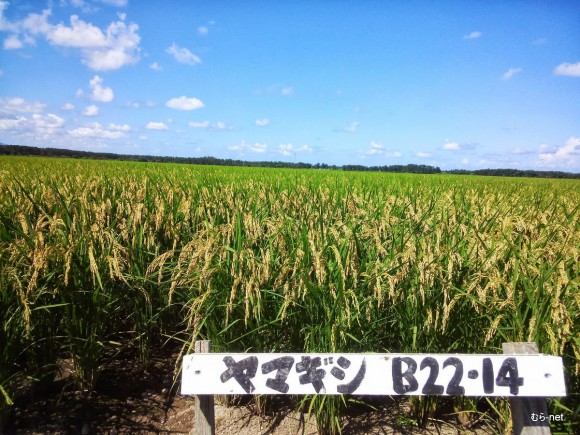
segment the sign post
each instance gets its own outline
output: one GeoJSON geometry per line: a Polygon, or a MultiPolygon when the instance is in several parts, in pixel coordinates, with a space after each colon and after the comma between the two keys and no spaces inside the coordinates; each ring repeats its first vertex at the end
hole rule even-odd
{"type": "MultiPolygon", "coordinates": [[[[512,418],[513,429],[515,435],[549,435],[551,432],[547,420],[541,421],[538,417],[535,422],[532,416],[548,416],[547,404],[545,398],[541,397],[510,397],[509,399],[512,418]]],[[[535,343],[503,343],[502,347],[505,354],[538,354],[538,350],[535,343]]]]}
{"type": "MultiPolygon", "coordinates": [[[[195,401],[195,424],[194,435],[215,435],[214,397],[211,395],[197,394],[195,401]]],[[[195,350],[196,354],[211,353],[211,342],[208,340],[199,340],[195,342],[195,350]]]]}

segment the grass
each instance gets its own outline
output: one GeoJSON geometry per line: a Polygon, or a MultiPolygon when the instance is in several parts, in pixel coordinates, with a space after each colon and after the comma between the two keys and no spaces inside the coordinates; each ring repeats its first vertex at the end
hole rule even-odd
{"type": "MultiPolygon", "coordinates": [[[[6,320],[0,334],[0,406],[10,406],[14,380],[23,375],[50,380],[58,358],[73,357],[79,389],[90,394],[108,349],[135,344],[146,362],[152,345],[169,336],[186,343],[183,352],[190,351],[196,338],[210,338],[215,351],[346,352],[445,352],[500,353],[503,341],[535,341],[541,352],[564,356],[570,386],[577,382],[580,367],[579,318],[580,192],[578,180],[548,180],[251,168],[238,168],[57,159],[1,157],[0,172],[0,308],[6,320]]],[[[340,432],[340,418],[349,407],[342,398],[311,397],[300,405],[316,414],[321,433],[340,432]]],[[[412,402],[413,420],[424,426],[441,405],[433,398],[412,402]]],[[[575,409],[577,394],[560,405],[575,409]]]]}

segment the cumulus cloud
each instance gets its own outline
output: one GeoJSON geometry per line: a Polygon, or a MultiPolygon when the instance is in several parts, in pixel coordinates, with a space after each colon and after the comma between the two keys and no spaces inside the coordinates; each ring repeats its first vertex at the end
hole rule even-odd
{"type": "Polygon", "coordinates": [[[578,62],[573,64],[569,63],[563,63],[557,66],[554,70],[554,74],[559,75],[569,76],[580,77],[580,62],[578,62]]]}
{"type": "Polygon", "coordinates": [[[522,68],[510,68],[503,74],[502,78],[503,80],[507,80],[511,78],[517,74],[521,73],[523,71],[522,68]]]}
{"type": "Polygon", "coordinates": [[[382,144],[371,141],[370,145],[370,149],[365,153],[368,155],[380,155],[384,154],[385,150],[384,151],[385,146],[382,144]]]}
{"type": "Polygon", "coordinates": [[[432,154],[428,152],[426,152],[418,151],[420,152],[416,152],[415,155],[420,158],[426,158],[431,157],[432,154]]]}
{"type": "Polygon", "coordinates": [[[249,149],[251,152],[258,153],[264,153],[267,149],[267,144],[265,144],[255,143],[255,144],[249,147],[249,149]]]}
{"type": "Polygon", "coordinates": [[[74,110],[75,106],[71,103],[65,103],[61,108],[61,110],[66,111],[70,111],[74,110]]]}
{"type": "Polygon", "coordinates": [[[151,69],[157,71],[161,71],[163,69],[157,62],[153,62],[150,66],[151,69]]]}
{"type": "Polygon", "coordinates": [[[12,49],[22,48],[25,44],[34,45],[36,36],[42,36],[52,45],[80,50],[82,62],[91,69],[98,71],[114,70],[139,61],[139,50],[140,37],[137,32],[139,27],[135,24],[125,24],[124,19],[109,24],[104,30],[99,27],[84,21],[76,15],[71,15],[68,25],[61,23],[54,25],[47,21],[51,14],[51,9],[44,10],[41,14],[31,13],[23,20],[12,22],[7,21],[3,16],[3,12],[9,4],[3,1],[0,5],[0,30],[12,33],[4,42],[4,47],[12,49]]]}
{"type": "Polygon", "coordinates": [[[18,37],[14,35],[11,35],[5,39],[3,43],[3,48],[7,50],[15,49],[19,49],[23,47],[25,45],[24,44],[18,37]]]}
{"type": "Polygon", "coordinates": [[[0,119],[0,131],[15,132],[23,132],[28,134],[31,136],[40,136],[44,138],[59,132],[65,124],[65,120],[57,115],[50,113],[46,115],[35,113],[28,118],[23,116],[8,116],[10,117],[0,119]]]}
{"type": "Polygon", "coordinates": [[[207,35],[209,31],[208,27],[204,26],[199,26],[197,30],[198,30],[198,34],[203,35],[201,36],[205,36],[207,35]]]}
{"type": "Polygon", "coordinates": [[[162,122],[148,122],[145,128],[151,130],[168,130],[168,127],[162,122]]]}
{"type": "Polygon", "coordinates": [[[482,32],[478,31],[473,31],[468,34],[464,36],[464,39],[475,39],[480,38],[483,34],[482,32]]]}
{"type": "Polygon", "coordinates": [[[290,143],[286,144],[280,144],[278,148],[278,152],[281,154],[285,156],[289,156],[293,154],[302,153],[307,153],[312,152],[312,148],[308,145],[304,145],[300,147],[294,147],[294,145],[290,143]]]}
{"type": "Polygon", "coordinates": [[[256,119],[255,124],[260,127],[266,126],[270,124],[270,119],[266,118],[262,118],[264,119],[256,119]]]}
{"type": "Polygon", "coordinates": [[[462,148],[460,144],[456,142],[446,141],[443,145],[443,149],[445,150],[452,151],[459,150],[462,148]]]}
{"type": "Polygon", "coordinates": [[[189,98],[185,96],[182,96],[177,98],[173,98],[166,102],[166,106],[173,109],[178,110],[195,110],[204,107],[204,103],[200,100],[195,98],[189,98]]]}
{"type": "Polygon", "coordinates": [[[175,60],[180,63],[192,65],[199,64],[201,63],[201,59],[196,55],[186,48],[182,48],[173,43],[170,47],[166,49],[166,52],[174,57],[175,60]]]}
{"type": "Polygon", "coordinates": [[[24,130],[27,124],[27,117],[18,116],[16,117],[4,118],[0,118],[0,131],[13,131],[24,130]]]}
{"type": "Polygon", "coordinates": [[[15,112],[26,113],[40,113],[46,108],[45,104],[38,102],[31,102],[19,97],[0,97],[0,112],[7,112],[11,113],[15,112]]]}
{"type": "Polygon", "coordinates": [[[385,145],[374,141],[370,141],[369,148],[364,151],[358,153],[359,157],[364,158],[368,156],[382,156],[393,157],[398,158],[402,156],[402,153],[398,151],[392,150],[387,149],[385,145]]]}
{"type": "Polygon", "coordinates": [[[111,130],[121,131],[125,131],[126,132],[131,130],[131,127],[127,124],[118,124],[110,123],[108,127],[111,130]]]}
{"type": "Polygon", "coordinates": [[[210,129],[219,131],[232,130],[233,128],[229,125],[226,123],[222,121],[218,121],[213,125],[212,125],[209,127],[210,129]]]}
{"type": "Polygon", "coordinates": [[[255,153],[261,154],[266,152],[268,148],[268,145],[264,143],[247,144],[244,139],[238,144],[228,146],[228,150],[232,151],[236,151],[240,152],[243,156],[246,152],[255,153]]]}
{"type": "Polygon", "coordinates": [[[76,129],[72,130],[68,132],[71,136],[79,138],[92,138],[113,139],[117,139],[122,138],[127,136],[121,131],[117,131],[107,130],[99,123],[95,122],[76,129]]]}
{"type": "Polygon", "coordinates": [[[93,116],[97,116],[99,113],[99,108],[95,105],[89,105],[84,109],[83,114],[85,116],[91,117],[93,116]]]}
{"type": "Polygon", "coordinates": [[[540,152],[538,156],[538,165],[542,166],[557,167],[577,167],[580,163],[580,137],[570,137],[567,141],[564,146],[556,147],[540,146],[540,152]]]}
{"type": "Polygon", "coordinates": [[[94,101],[105,102],[109,102],[113,100],[114,96],[113,90],[110,88],[102,86],[103,79],[96,74],[93,79],[89,82],[91,90],[92,90],[91,97],[94,101]]]}
{"type": "Polygon", "coordinates": [[[201,122],[189,122],[187,126],[194,128],[200,128],[209,130],[214,131],[228,131],[234,129],[230,125],[223,121],[218,121],[212,124],[208,120],[201,122]]]}

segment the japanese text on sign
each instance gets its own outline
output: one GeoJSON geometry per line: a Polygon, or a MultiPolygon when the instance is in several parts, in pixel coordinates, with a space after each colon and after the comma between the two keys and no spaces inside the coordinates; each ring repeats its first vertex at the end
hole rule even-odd
{"type": "Polygon", "coordinates": [[[391,354],[209,354],[188,355],[184,357],[182,376],[182,394],[348,394],[381,395],[457,395],[480,396],[562,396],[566,395],[561,358],[542,355],[523,355],[391,354]]]}

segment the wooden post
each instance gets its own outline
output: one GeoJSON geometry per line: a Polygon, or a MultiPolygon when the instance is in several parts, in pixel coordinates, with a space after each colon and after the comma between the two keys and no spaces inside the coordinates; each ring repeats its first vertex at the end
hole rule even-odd
{"type": "MultiPolygon", "coordinates": [[[[195,401],[195,423],[193,435],[215,435],[214,399],[213,395],[197,395],[195,401]]],[[[207,340],[199,340],[195,342],[195,353],[211,353],[211,341],[207,340]]]]}
{"type": "MultiPolygon", "coordinates": [[[[547,406],[545,398],[535,397],[510,397],[509,399],[512,417],[514,435],[547,435],[552,434],[549,425],[547,406]],[[532,420],[532,414],[538,416],[537,421],[532,420]],[[545,421],[540,421],[539,417],[541,415],[545,416],[545,421]]],[[[503,343],[502,347],[504,354],[539,354],[536,343],[520,342],[513,342],[511,343],[503,343]]]]}

